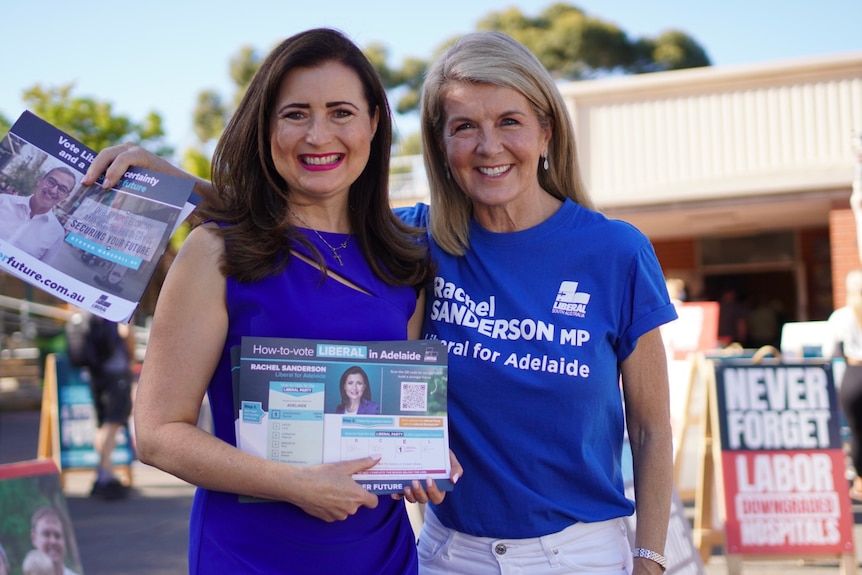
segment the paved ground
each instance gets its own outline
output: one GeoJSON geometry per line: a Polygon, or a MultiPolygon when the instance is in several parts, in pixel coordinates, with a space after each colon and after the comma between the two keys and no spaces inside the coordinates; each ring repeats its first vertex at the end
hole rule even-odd
{"type": "MultiPolygon", "coordinates": [[[[111,502],[89,498],[92,472],[78,471],[66,473],[64,490],[73,524],[85,575],[178,575],[187,572],[187,521],[194,487],[151,467],[136,462],[132,468],[134,488],[129,499],[111,502]]],[[[36,456],[40,413],[36,411],[0,412],[0,463],[31,460],[36,456]]],[[[839,573],[838,561],[805,562],[789,559],[785,560],[748,561],[743,564],[742,574],[835,575],[839,573]]],[[[729,572],[725,557],[718,551],[704,568],[704,575],[721,575],[729,572]]],[[[862,556],[858,549],[862,539],[862,523],[857,509],[856,529],[857,555],[862,556]]]]}

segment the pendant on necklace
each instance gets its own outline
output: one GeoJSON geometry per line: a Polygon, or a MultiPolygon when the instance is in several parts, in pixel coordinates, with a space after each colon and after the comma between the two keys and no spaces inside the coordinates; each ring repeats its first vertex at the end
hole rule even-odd
{"type": "Polygon", "coordinates": [[[333,247],[321,234],[314,230],[318,236],[330,250],[333,256],[336,260],[340,266],[344,266],[342,258],[338,252],[340,250],[346,248],[350,239],[349,233],[347,237],[338,247],[333,247]]]}
{"type": "Polygon", "coordinates": [[[340,266],[343,267],[344,265],[342,258],[338,252],[338,250],[346,248],[351,236],[349,233],[344,241],[337,247],[333,247],[323,236],[319,231],[311,227],[304,219],[290,209],[290,214],[297,220],[302,223],[305,227],[315,233],[320,240],[329,248],[333,256],[340,266]]]}

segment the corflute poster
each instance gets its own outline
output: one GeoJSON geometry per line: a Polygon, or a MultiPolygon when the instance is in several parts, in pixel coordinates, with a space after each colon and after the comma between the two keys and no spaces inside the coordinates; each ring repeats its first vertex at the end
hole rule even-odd
{"type": "Polygon", "coordinates": [[[716,366],[716,404],[720,429],[726,513],[726,545],[729,554],[842,554],[853,550],[853,521],[849,499],[831,363],[824,361],[796,364],[761,364],[722,362],[716,366]]]}

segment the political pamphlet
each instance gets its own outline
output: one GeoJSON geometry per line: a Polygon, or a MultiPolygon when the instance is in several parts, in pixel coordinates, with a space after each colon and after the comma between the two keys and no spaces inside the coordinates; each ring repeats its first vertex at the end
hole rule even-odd
{"type": "Polygon", "coordinates": [[[447,351],[441,342],[429,340],[358,342],[250,337],[244,337],[238,353],[234,353],[234,391],[238,448],[273,461],[299,465],[310,465],[357,459],[372,455],[382,457],[377,465],[354,477],[365,489],[378,494],[401,492],[411,481],[432,478],[441,490],[451,490],[447,406],[447,351]]]}
{"type": "Polygon", "coordinates": [[[81,178],[95,158],[96,152],[30,112],[24,112],[0,144],[0,268],[30,284],[80,308],[113,321],[126,322],[131,318],[175,230],[194,208],[197,198],[192,193],[193,181],[136,167],[130,168],[113,188],[103,188],[101,184],[85,186],[80,184],[81,178]]]}

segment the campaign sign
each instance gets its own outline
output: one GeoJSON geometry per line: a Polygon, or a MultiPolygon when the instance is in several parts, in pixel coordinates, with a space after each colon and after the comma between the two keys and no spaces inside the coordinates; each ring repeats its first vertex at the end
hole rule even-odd
{"type": "Polygon", "coordinates": [[[663,340],[668,351],[669,359],[676,360],[684,360],[692,353],[713,350],[718,347],[718,329],[719,307],[718,302],[686,302],[676,304],[677,319],[661,326],[663,340]]]}
{"type": "Polygon", "coordinates": [[[728,554],[782,554],[793,555],[848,553],[853,551],[853,522],[839,428],[839,417],[831,362],[822,361],[793,364],[763,363],[737,360],[716,363],[716,406],[720,431],[726,517],[726,546],[728,554]]]}
{"type": "Polygon", "coordinates": [[[54,563],[47,573],[61,572],[65,575],[83,575],[79,550],[57,467],[53,461],[42,459],[0,465],[0,552],[0,574],[19,575],[45,573],[44,566],[38,571],[40,562],[54,563]]]}
{"type": "MultiPolygon", "coordinates": [[[[99,455],[94,446],[97,427],[95,408],[91,388],[86,371],[72,366],[66,354],[55,354],[56,370],[57,399],[60,465],[62,469],[97,467],[99,462],[99,455]]],[[[135,453],[129,437],[127,427],[122,427],[117,435],[117,444],[110,457],[114,465],[130,465],[135,459],[135,453]]]]}

